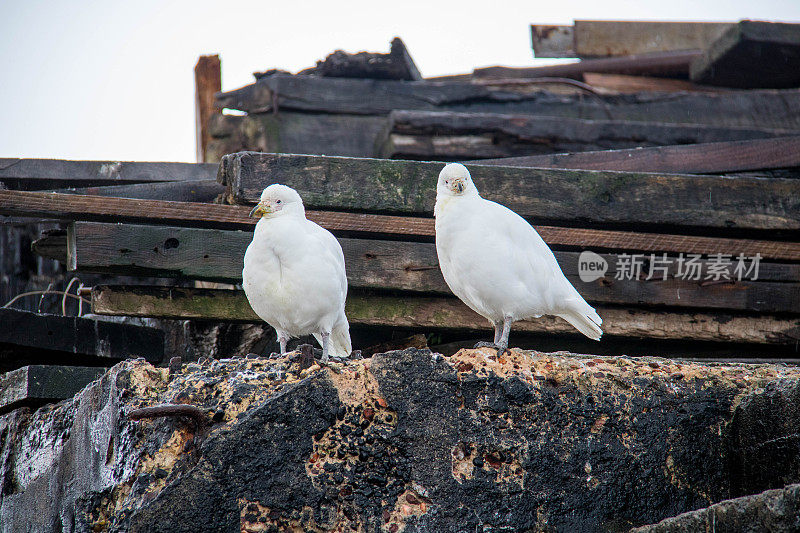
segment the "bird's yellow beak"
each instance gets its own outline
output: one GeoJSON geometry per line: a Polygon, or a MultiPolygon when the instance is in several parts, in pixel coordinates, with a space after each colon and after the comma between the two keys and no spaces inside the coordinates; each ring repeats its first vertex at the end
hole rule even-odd
{"type": "Polygon", "coordinates": [[[464,190],[466,186],[463,180],[459,179],[453,179],[450,187],[452,191],[458,194],[462,193],[464,190]]]}
{"type": "Polygon", "coordinates": [[[251,211],[249,215],[251,217],[255,216],[260,217],[271,212],[272,211],[270,206],[262,203],[258,203],[251,211]]]}

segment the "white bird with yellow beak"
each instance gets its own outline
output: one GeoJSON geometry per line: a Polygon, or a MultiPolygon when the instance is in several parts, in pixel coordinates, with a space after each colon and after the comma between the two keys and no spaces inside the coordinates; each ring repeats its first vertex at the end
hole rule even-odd
{"type": "Polygon", "coordinates": [[[282,354],[286,353],[286,344],[290,338],[312,334],[322,346],[322,362],[327,363],[329,355],[346,358],[351,352],[349,326],[344,310],[347,291],[347,282],[343,251],[338,241],[332,234],[315,223],[306,219],[302,199],[294,189],[281,184],[272,184],[263,190],[259,202],[249,215],[259,217],[252,241],[245,252],[243,271],[243,288],[250,304],[257,315],[275,329],[282,354]]]}
{"type": "Polygon", "coordinates": [[[563,274],[552,252],[534,228],[520,216],[506,207],[481,197],[466,167],[454,162],[445,166],[439,175],[435,208],[435,223],[436,245],[440,267],[446,282],[454,294],[473,310],[488,319],[495,327],[494,345],[501,354],[507,349],[511,324],[515,321],[547,315],[560,316],[589,338],[600,340],[602,320],[596,312],[580,295],[563,274]]]}

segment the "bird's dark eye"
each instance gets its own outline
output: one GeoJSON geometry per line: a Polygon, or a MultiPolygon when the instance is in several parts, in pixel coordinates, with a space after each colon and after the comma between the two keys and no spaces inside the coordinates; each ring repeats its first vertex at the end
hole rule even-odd
{"type": "Polygon", "coordinates": [[[447,180],[445,180],[445,184],[448,184],[450,182],[447,180]]]}
{"type": "Polygon", "coordinates": [[[276,204],[277,202],[277,204],[281,204],[281,200],[277,200],[276,204]]]}

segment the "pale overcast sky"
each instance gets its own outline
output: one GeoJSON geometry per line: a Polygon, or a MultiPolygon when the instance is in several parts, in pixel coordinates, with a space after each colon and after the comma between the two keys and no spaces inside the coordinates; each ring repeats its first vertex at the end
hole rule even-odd
{"type": "Polygon", "coordinates": [[[530,23],[570,24],[573,19],[726,21],[747,18],[800,23],[800,0],[679,0],[652,2],[637,0],[480,1],[331,2],[327,1],[262,2],[234,1],[209,3],[201,1],[84,1],[0,0],[0,157],[28,157],[112,160],[195,161],[193,67],[199,55],[220,53],[224,91],[252,82],[252,72],[274,68],[296,71],[309,66],[336,49],[386,51],[393,36],[402,37],[424,76],[471,72],[472,68],[497,64],[519,66],[533,64],[529,30],[530,23]]]}

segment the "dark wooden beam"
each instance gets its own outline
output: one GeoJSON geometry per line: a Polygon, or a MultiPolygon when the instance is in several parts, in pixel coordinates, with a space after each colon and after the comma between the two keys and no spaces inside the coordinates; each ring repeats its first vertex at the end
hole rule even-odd
{"type": "Polygon", "coordinates": [[[370,115],[302,113],[283,109],[278,113],[262,113],[247,115],[213,115],[210,127],[211,135],[208,154],[209,159],[218,161],[226,154],[245,150],[287,153],[306,153],[358,157],[371,157],[376,155],[376,139],[386,126],[386,117],[370,115]]]}
{"type": "MultiPolygon", "coordinates": [[[[748,316],[693,312],[656,311],[613,307],[598,307],[598,312],[604,320],[603,328],[606,335],[658,339],[674,339],[721,342],[775,344],[795,344],[800,336],[800,319],[768,316],[748,316]]],[[[261,322],[251,309],[242,291],[138,286],[95,286],[92,291],[93,311],[99,314],[158,317],[184,319],[198,318],[236,321],[261,322]]],[[[490,324],[455,298],[416,296],[378,296],[366,294],[350,294],[347,299],[346,312],[351,325],[389,326],[406,329],[441,329],[490,330],[490,324]]],[[[562,320],[554,317],[544,317],[540,319],[519,322],[514,325],[514,331],[578,334],[571,326],[562,320]]]]}
{"type": "Polygon", "coordinates": [[[472,84],[440,82],[355,79],[343,78],[329,78],[278,73],[260,79],[257,83],[232,91],[217,94],[217,106],[255,113],[269,111],[276,105],[280,109],[289,109],[305,111],[325,111],[348,114],[386,114],[395,109],[428,109],[478,99],[500,102],[508,99],[507,93],[472,84]]]}
{"type": "MultiPolygon", "coordinates": [[[[74,223],[68,231],[68,270],[109,273],[122,275],[169,276],[239,283],[245,249],[252,239],[252,234],[243,232],[110,224],[74,223]]],[[[610,267],[604,277],[590,283],[582,282],[579,275],[579,252],[559,252],[555,255],[567,277],[588,301],[604,303],[751,310],[770,312],[800,312],[800,265],[760,265],[758,281],[743,280],[727,283],[708,283],[706,278],[707,267],[698,280],[675,279],[678,263],[672,259],[666,280],[656,271],[655,279],[646,281],[647,269],[634,279],[616,279],[616,265],[623,263],[615,253],[604,256],[610,267]]],[[[339,238],[345,258],[349,286],[353,288],[409,291],[424,293],[451,294],[439,270],[435,245],[426,243],[339,238]]],[[[733,264],[728,270],[733,275],[733,264]]]]}
{"type": "Polygon", "coordinates": [[[209,130],[209,122],[212,115],[219,112],[215,107],[214,95],[221,91],[221,65],[219,55],[200,56],[194,69],[195,79],[195,104],[197,155],[198,162],[208,161],[206,155],[210,137],[209,130]]]}
{"type": "Polygon", "coordinates": [[[61,189],[53,192],[68,194],[74,194],[92,196],[114,197],[134,199],[149,199],[188,202],[210,203],[226,190],[214,179],[212,180],[145,183],[126,185],[88,187],[61,189]]]}
{"type": "Polygon", "coordinates": [[[694,60],[691,66],[691,77],[694,82],[720,86],[749,89],[758,88],[787,88],[800,86],[800,24],[789,24],[744,20],[727,30],[705,49],[701,57],[694,60]]]}
{"type": "Polygon", "coordinates": [[[138,183],[176,181],[197,181],[215,179],[217,165],[207,164],[157,162],[80,161],[36,159],[0,158],[0,183],[4,183],[8,188],[26,190],[59,189],[57,188],[131,184],[138,183]]]}
{"type": "Polygon", "coordinates": [[[481,157],[508,157],[561,152],[599,150],[756,139],[791,134],[791,131],[750,128],[740,128],[697,125],[631,122],[608,120],[593,120],[484,113],[461,113],[437,111],[401,111],[393,111],[389,117],[389,124],[380,142],[382,149],[379,155],[384,158],[432,160],[477,159],[481,157]]]}
{"type": "Polygon", "coordinates": [[[0,413],[4,413],[23,406],[37,407],[46,403],[55,402],[70,398],[105,372],[106,368],[88,367],[60,366],[31,365],[0,375],[0,413]]]}
{"type": "Polygon", "coordinates": [[[512,166],[644,172],[693,173],[720,173],[796,167],[800,167],[800,136],[778,138],[656,147],[530,156],[472,161],[466,163],[485,165],[512,166]]]}
{"type": "Polygon", "coordinates": [[[164,332],[158,329],[82,317],[40,314],[8,308],[0,308],[0,322],[3,326],[0,330],[0,343],[40,350],[64,353],[65,364],[71,356],[90,356],[108,360],[110,365],[117,361],[131,357],[142,357],[152,362],[160,362],[164,356],[164,332]]]}
{"type": "MultiPolygon", "coordinates": [[[[714,176],[701,176],[485,166],[471,166],[473,180],[485,198],[500,202],[528,219],[578,222],[694,227],[755,230],[800,229],[800,180],[748,178],[727,179],[714,176]]],[[[295,188],[310,206],[326,209],[339,209],[404,214],[431,214],[435,201],[435,188],[442,163],[270,154],[245,152],[228,156],[226,182],[235,203],[256,203],[264,187],[272,183],[281,183],[295,188]]]]}

